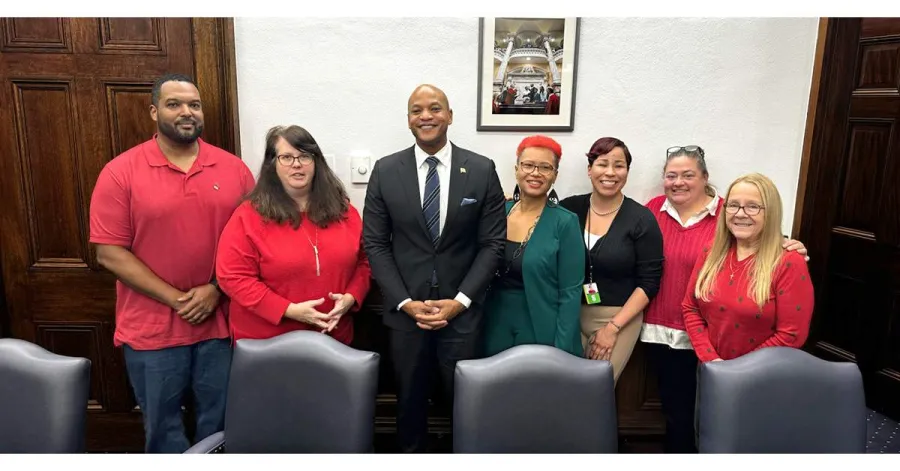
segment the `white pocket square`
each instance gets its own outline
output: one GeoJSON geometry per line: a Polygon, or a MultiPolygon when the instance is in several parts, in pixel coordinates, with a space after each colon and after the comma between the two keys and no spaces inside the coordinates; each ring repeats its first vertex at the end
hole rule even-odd
{"type": "Polygon", "coordinates": [[[461,202],[460,206],[464,206],[477,203],[477,200],[472,198],[463,198],[461,202]]]}

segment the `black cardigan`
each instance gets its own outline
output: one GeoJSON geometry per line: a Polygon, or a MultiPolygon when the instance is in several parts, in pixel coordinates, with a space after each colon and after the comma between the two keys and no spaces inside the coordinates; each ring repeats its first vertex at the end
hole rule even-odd
{"type": "MultiPolygon", "coordinates": [[[[590,261],[593,266],[593,282],[597,284],[601,300],[600,306],[623,306],[636,288],[640,287],[651,300],[657,294],[662,273],[663,255],[663,243],[661,231],[653,214],[649,209],[626,196],[607,233],[586,253],[585,283],[589,282],[590,261]]],[[[590,194],[567,197],[559,204],[577,215],[582,229],[586,230],[587,215],[590,210],[590,194]]],[[[587,247],[587,236],[582,232],[582,239],[587,247]]],[[[586,302],[582,295],[582,304],[586,302]]]]}

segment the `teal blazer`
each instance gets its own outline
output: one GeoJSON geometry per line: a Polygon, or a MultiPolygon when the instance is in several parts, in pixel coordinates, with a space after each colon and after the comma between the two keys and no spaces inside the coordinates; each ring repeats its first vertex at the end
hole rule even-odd
{"type": "MultiPolygon", "coordinates": [[[[581,296],[583,292],[585,257],[585,247],[578,216],[566,209],[548,202],[543,211],[524,252],[522,263],[524,289],[530,317],[538,343],[553,346],[578,356],[583,356],[580,327],[581,296]]],[[[506,203],[507,216],[515,203],[510,201],[506,203]]]]}

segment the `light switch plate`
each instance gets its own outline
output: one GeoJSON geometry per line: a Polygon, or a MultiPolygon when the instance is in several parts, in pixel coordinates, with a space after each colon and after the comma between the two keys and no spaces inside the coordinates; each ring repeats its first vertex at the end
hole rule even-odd
{"type": "Polygon", "coordinates": [[[368,156],[353,156],[351,159],[351,183],[367,183],[369,180],[369,176],[371,172],[370,157],[368,156]]]}

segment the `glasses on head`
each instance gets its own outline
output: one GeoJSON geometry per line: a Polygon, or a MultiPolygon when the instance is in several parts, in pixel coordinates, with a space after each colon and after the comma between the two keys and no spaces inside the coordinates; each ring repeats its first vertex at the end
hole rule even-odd
{"type": "Polygon", "coordinates": [[[762,209],[766,207],[753,203],[746,205],[741,205],[735,202],[730,202],[725,205],[726,212],[733,215],[738,213],[742,208],[747,216],[754,216],[759,214],[762,209]]]}
{"type": "Polygon", "coordinates": [[[694,145],[690,145],[686,146],[674,146],[667,149],[667,157],[677,153],[683,151],[687,153],[693,153],[698,155],[702,158],[705,158],[705,153],[701,146],[694,145]]]}
{"type": "Polygon", "coordinates": [[[299,161],[303,165],[308,165],[312,163],[314,159],[311,155],[302,152],[299,156],[294,156],[287,154],[282,154],[277,156],[277,159],[280,164],[286,167],[289,167],[293,165],[295,161],[299,161]]]}
{"type": "Polygon", "coordinates": [[[544,164],[536,165],[530,162],[522,162],[518,164],[518,168],[527,174],[532,174],[536,168],[541,175],[550,176],[556,169],[552,166],[548,164],[544,164]]]}

